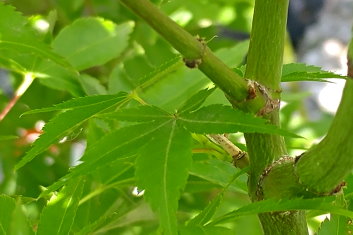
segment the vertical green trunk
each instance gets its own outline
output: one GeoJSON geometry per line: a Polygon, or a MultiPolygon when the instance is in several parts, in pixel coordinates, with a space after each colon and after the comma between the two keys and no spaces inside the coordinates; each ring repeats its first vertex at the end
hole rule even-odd
{"type": "MultiPolygon", "coordinates": [[[[248,79],[254,80],[265,86],[269,94],[274,100],[280,98],[280,84],[286,28],[286,24],[288,4],[288,0],[257,0],[255,4],[255,8],[251,36],[250,45],[245,76],[248,79]]],[[[251,164],[250,194],[253,200],[256,198],[254,194],[256,190],[259,177],[265,168],[273,161],[286,153],[286,149],[284,143],[283,138],[279,136],[260,134],[246,134],[246,138],[251,164]]],[[[264,116],[274,124],[279,125],[279,120],[278,109],[274,109],[270,114],[264,116]]]]}
{"type": "MultiPolygon", "coordinates": [[[[280,84],[286,28],[287,13],[288,7],[288,0],[256,0],[250,43],[250,47],[249,51],[245,76],[248,79],[257,81],[262,85],[266,87],[269,97],[273,100],[279,100],[280,96],[280,84]]],[[[275,160],[286,154],[286,150],[283,138],[278,136],[263,134],[245,134],[249,154],[251,170],[249,184],[249,193],[252,200],[261,200],[262,196],[258,188],[258,183],[261,175],[265,168],[275,160]]],[[[294,212],[271,213],[267,213],[259,215],[265,234],[294,234],[299,235],[308,233],[305,218],[304,212],[292,211],[294,212]]],[[[268,119],[274,124],[279,125],[279,118],[278,107],[271,112],[263,116],[268,119]]]]}

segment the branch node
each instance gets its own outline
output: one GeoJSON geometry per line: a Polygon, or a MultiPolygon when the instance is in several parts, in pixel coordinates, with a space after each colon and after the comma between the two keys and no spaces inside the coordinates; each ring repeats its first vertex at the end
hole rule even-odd
{"type": "Polygon", "coordinates": [[[269,174],[273,168],[274,167],[285,163],[292,162],[294,159],[291,157],[287,155],[285,155],[280,158],[272,163],[266,168],[264,170],[260,176],[257,185],[256,195],[258,198],[258,200],[262,200],[264,196],[264,194],[262,186],[264,180],[267,175],[269,175],[269,174]]]}
{"type": "Polygon", "coordinates": [[[190,58],[183,58],[183,61],[187,67],[192,69],[194,68],[198,68],[198,67],[202,62],[203,57],[205,53],[207,45],[207,43],[205,39],[200,37],[199,35],[196,35],[196,39],[200,42],[202,46],[202,50],[200,54],[200,57],[198,58],[188,59],[190,58]]]}
{"type": "Polygon", "coordinates": [[[298,164],[297,163],[300,159],[305,153],[304,151],[303,153],[302,153],[299,155],[295,156],[295,159],[294,164],[298,164]]]}
{"type": "Polygon", "coordinates": [[[250,80],[246,79],[248,82],[248,95],[246,99],[247,102],[247,100],[251,100],[255,98],[256,98],[257,94],[256,93],[256,88],[259,87],[259,84],[255,81],[250,80]]]}
{"type": "Polygon", "coordinates": [[[202,59],[201,58],[195,59],[189,59],[183,58],[183,61],[187,67],[191,69],[198,68],[198,66],[202,63],[202,59]]]}
{"type": "Polygon", "coordinates": [[[339,185],[338,184],[334,190],[331,190],[333,191],[329,194],[332,195],[336,194],[340,192],[345,185],[346,187],[346,182],[345,181],[341,182],[339,185]]]}
{"type": "MultiPolygon", "coordinates": [[[[279,109],[280,104],[280,100],[278,99],[273,99],[270,93],[270,89],[265,87],[265,86],[255,82],[257,88],[262,95],[265,99],[265,103],[266,102],[263,108],[258,111],[257,114],[259,116],[263,116],[269,114],[273,111],[279,109]]],[[[279,93],[282,91],[280,90],[275,90],[277,91],[272,91],[275,92],[279,93]]]]}
{"type": "Polygon", "coordinates": [[[248,95],[246,99],[242,102],[247,102],[247,101],[255,99],[259,94],[264,98],[265,102],[264,106],[255,114],[258,116],[264,116],[269,114],[273,111],[279,109],[280,104],[280,100],[278,99],[273,99],[271,94],[274,93],[279,93],[283,92],[279,89],[277,90],[273,90],[268,88],[261,84],[256,81],[248,79],[244,79],[247,81],[248,91],[248,95]]]}

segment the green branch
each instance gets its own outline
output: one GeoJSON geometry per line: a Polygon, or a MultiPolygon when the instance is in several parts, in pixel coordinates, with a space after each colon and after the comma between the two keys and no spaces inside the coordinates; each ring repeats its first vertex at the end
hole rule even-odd
{"type": "MultiPolygon", "coordinates": [[[[120,0],[123,4],[140,17],[159,33],[162,36],[177,50],[182,54],[189,67],[197,67],[217,85],[222,90],[228,95],[229,99],[236,103],[246,101],[249,97],[249,91],[248,82],[234,72],[213,54],[204,42],[190,34],[164,14],[155,6],[147,0],[120,0]]],[[[265,102],[263,97],[259,92],[256,99],[251,103],[251,107],[246,109],[256,112],[260,109],[265,102]]]]}
{"type": "MultiPolygon", "coordinates": [[[[325,138],[319,144],[314,146],[302,155],[296,158],[294,162],[292,158],[282,158],[278,161],[271,164],[262,174],[260,178],[258,192],[260,191],[261,197],[266,198],[290,198],[298,196],[301,197],[309,197],[333,194],[341,190],[342,182],[347,175],[351,174],[353,167],[353,134],[353,124],[352,120],[353,114],[353,80],[347,79],[340,104],[335,117],[325,138]]],[[[353,42],[351,42],[348,55],[348,75],[353,78],[353,42]]],[[[275,218],[270,216],[261,219],[264,225],[269,223],[265,220],[273,221],[274,227],[279,227],[275,225],[275,218]]],[[[296,234],[307,234],[304,227],[300,233],[296,230],[296,234]]],[[[301,222],[298,220],[298,226],[301,222]]]]}
{"type": "MultiPolygon", "coordinates": [[[[247,65],[245,77],[249,79],[254,80],[265,86],[267,94],[270,98],[266,101],[280,101],[280,82],[283,59],[284,43],[286,31],[286,25],[288,6],[288,0],[256,0],[247,65]]],[[[283,138],[275,135],[259,134],[245,134],[250,163],[249,194],[252,200],[262,200],[264,196],[262,189],[266,186],[267,194],[273,198],[282,198],[284,192],[282,190],[278,191],[276,187],[271,187],[274,183],[278,183],[278,178],[268,178],[266,172],[270,170],[268,166],[272,164],[274,160],[279,159],[286,154],[286,150],[283,138]],[[267,180],[265,185],[262,181],[267,180]]],[[[259,215],[260,220],[265,234],[292,234],[305,235],[308,233],[305,219],[305,213],[298,211],[286,213],[286,216],[277,215],[274,213],[265,213],[259,215]]],[[[264,117],[270,120],[272,124],[279,125],[279,106],[269,112],[264,112],[264,117]]],[[[278,171],[281,173],[288,169],[279,164],[278,171]]],[[[272,107],[273,103],[264,105],[272,107]]],[[[274,166],[271,170],[275,171],[274,166]]],[[[285,172],[290,175],[291,172],[285,172]]],[[[293,180],[292,176],[289,180],[293,180]]],[[[281,160],[276,161],[281,163],[281,160]]],[[[286,193],[291,190],[286,190],[286,193]]]]}
{"type": "MultiPolygon", "coordinates": [[[[249,52],[245,77],[257,81],[266,86],[268,94],[272,100],[280,100],[280,88],[281,72],[283,59],[284,43],[286,31],[286,24],[288,4],[288,0],[256,0],[255,5],[249,52]]],[[[265,168],[275,160],[286,154],[286,149],[284,143],[283,138],[279,136],[264,134],[245,134],[250,160],[251,173],[250,176],[249,189],[252,199],[256,201],[256,196],[257,184],[260,176],[265,168]]],[[[279,125],[278,107],[266,116],[274,125],[279,125]]]]}
{"type": "MultiPolygon", "coordinates": [[[[353,114],[353,82],[350,78],[346,82],[341,101],[335,117],[325,138],[317,145],[313,147],[302,156],[298,161],[296,165],[296,172],[301,182],[311,190],[325,194],[332,192],[348,174],[350,174],[353,168],[353,124],[352,120],[353,114]]],[[[353,78],[353,42],[351,42],[348,55],[348,75],[353,78]]]]}

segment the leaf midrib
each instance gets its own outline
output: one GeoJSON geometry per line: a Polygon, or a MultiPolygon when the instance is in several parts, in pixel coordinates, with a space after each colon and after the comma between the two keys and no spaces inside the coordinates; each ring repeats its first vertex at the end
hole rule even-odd
{"type": "MultiPolygon", "coordinates": [[[[168,200],[167,183],[168,185],[167,178],[167,172],[168,166],[169,154],[173,137],[174,135],[176,123],[176,120],[174,120],[172,124],[170,135],[169,135],[167,144],[166,149],[165,157],[164,161],[163,176],[162,180],[163,190],[163,198],[165,206],[167,218],[167,228],[171,229],[170,214],[169,209],[168,200]]],[[[170,231],[171,234],[174,232],[170,231]]]]}

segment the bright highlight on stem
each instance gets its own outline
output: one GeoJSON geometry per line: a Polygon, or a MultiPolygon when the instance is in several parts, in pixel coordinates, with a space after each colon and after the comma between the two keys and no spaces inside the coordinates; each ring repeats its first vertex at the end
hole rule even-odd
{"type": "Polygon", "coordinates": [[[16,104],[19,99],[26,91],[30,86],[35,78],[34,74],[32,72],[28,72],[24,74],[24,78],[22,82],[18,88],[17,89],[14,96],[9,102],[0,114],[0,121],[2,121],[11,110],[15,104],[16,104]]]}

